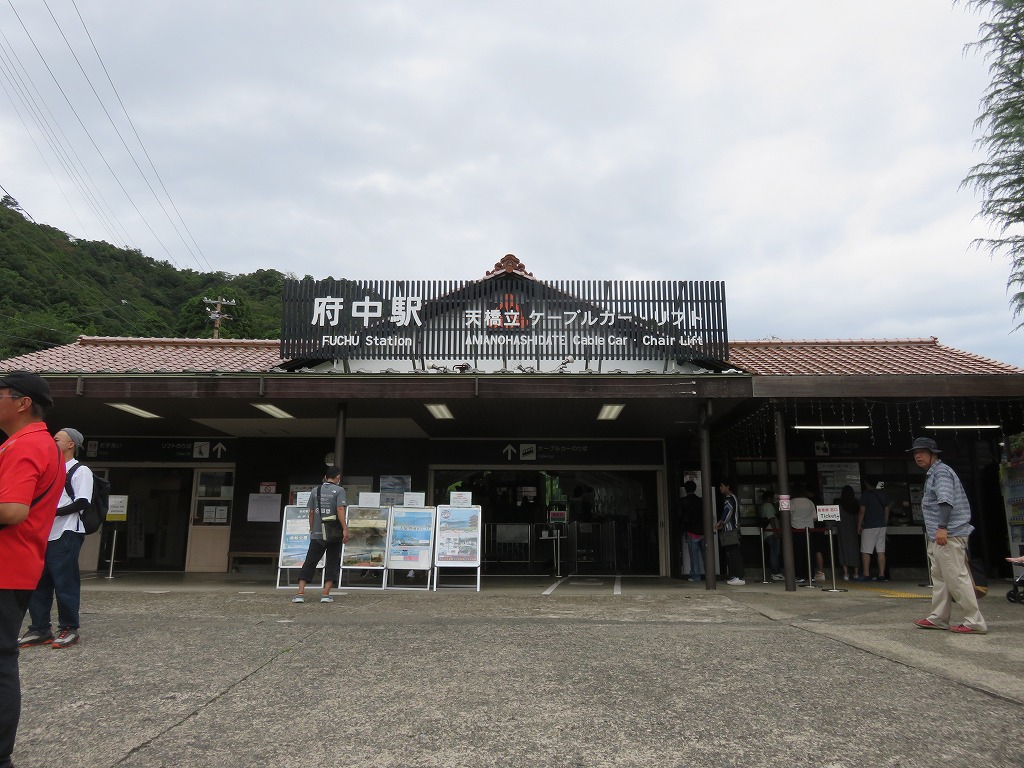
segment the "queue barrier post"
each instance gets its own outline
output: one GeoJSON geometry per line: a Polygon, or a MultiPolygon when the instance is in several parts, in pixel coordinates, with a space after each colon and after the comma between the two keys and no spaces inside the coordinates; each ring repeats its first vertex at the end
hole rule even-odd
{"type": "Polygon", "coordinates": [[[831,592],[847,592],[848,590],[844,588],[837,588],[836,581],[836,573],[834,555],[834,549],[833,542],[834,530],[832,526],[826,526],[826,528],[829,544],[830,564],[832,575],[832,587],[822,591],[831,592]]]}
{"type": "Polygon", "coordinates": [[[759,526],[759,533],[762,567],[762,584],[766,584],[770,583],[768,578],[765,551],[765,529],[759,526]]]}
{"type": "Polygon", "coordinates": [[[113,574],[116,550],[117,532],[117,526],[114,526],[110,554],[108,575],[104,578],[110,579],[114,578],[113,574]]]}
{"type": "Polygon", "coordinates": [[[925,546],[926,562],[926,566],[927,584],[920,584],[917,586],[931,588],[934,586],[931,574],[932,566],[931,558],[928,552],[928,545],[929,541],[927,535],[927,529],[923,524],[922,526],[923,538],[925,546]]]}
{"type": "Polygon", "coordinates": [[[811,532],[811,528],[803,528],[804,532],[807,564],[807,578],[806,583],[797,585],[806,588],[815,588],[813,581],[813,576],[814,572],[812,567],[811,548],[810,540],[811,532]]]}

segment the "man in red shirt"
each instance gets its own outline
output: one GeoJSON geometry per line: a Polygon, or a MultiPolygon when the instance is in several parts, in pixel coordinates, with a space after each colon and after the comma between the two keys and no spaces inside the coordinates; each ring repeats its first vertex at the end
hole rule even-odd
{"type": "Polygon", "coordinates": [[[18,636],[30,598],[44,566],[46,545],[65,480],[65,464],[44,420],[46,409],[52,406],[49,385],[37,374],[14,370],[0,376],[0,428],[8,437],[0,447],[0,768],[9,768],[20,715],[21,696],[18,660],[18,636]]]}

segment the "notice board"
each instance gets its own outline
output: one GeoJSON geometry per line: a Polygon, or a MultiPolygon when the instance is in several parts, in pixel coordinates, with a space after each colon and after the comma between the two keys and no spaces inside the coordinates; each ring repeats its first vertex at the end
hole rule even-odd
{"type": "MultiPolygon", "coordinates": [[[[279,557],[279,569],[291,568],[296,569],[302,567],[310,541],[309,510],[304,506],[288,505],[284,507],[279,557]]],[[[323,567],[323,557],[317,567],[323,567]]]]}
{"type": "Polygon", "coordinates": [[[342,546],[341,567],[369,569],[385,567],[390,513],[390,507],[348,506],[346,512],[348,526],[349,540],[342,546]]]}
{"type": "Polygon", "coordinates": [[[481,563],[482,525],[481,506],[457,507],[443,505],[437,507],[435,538],[435,565],[441,567],[479,567],[481,563]]]}
{"type": "Polygon", "coordinates": [[[393,507],[387,551],[387,568],[393,568],[415,570],[430,570],[432,559],[436,508],[432,507],[393,507]]]}

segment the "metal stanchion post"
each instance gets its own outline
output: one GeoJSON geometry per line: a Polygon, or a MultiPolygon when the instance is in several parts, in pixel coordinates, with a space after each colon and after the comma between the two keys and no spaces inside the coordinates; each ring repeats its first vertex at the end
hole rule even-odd
{"type": "Polygon", "coordinates": [[[113,534],[111,548],[108,575],[104,578],[112,579],[115,559],[116,549],[117,530],[116,526],[113,530],[113,534]]]}
{"type": "Polygon", "coordinates": [[[928,580],[928,584],[920,584],[917,586],[931,588],[934,586],[931,574],[932,567],[931,559],[928,553],[928,545],[927,530],[922,524],[923,536],[925,545],[926,561],[926,573],[928,580]]]}
{"type": "Polygon", "coordinates": [[[803,528],[804,532],[806,548],[807,568],[808,577],[806,583],[799,585],[803,587],[810,588],[814,587],[812,575],[813,575],[813,571],[811,559],[810,536],[810,528],[803,528]]]}
{"type": "Polygon", "coordinates": [[[561,579],[561,537],[559,529],[555,527],[554,553],[556,564],[556,577],[561,579]]]}
{"type": "Polygon", "coordinates": [[[830,565],[832,572],[832,588],[823,591],[832,592],[845,592],[849,590],[837,588],[836,583],[836,575],[834,557],[833,537],[834,531],[830,525],[827,529],[827,533],[829,542],[830,561],[830,565]]]}
{"type": "Polygon", "coordinates": [[[765,550],[765,544],[764,529],[759,527],[759,532],[762,566],[762,583],[765,584],[770,583],[768,578],[766,565],[765,550]]]}

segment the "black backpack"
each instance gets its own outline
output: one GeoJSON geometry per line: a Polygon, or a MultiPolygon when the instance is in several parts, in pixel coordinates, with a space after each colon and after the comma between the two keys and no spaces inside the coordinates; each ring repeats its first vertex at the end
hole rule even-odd
{"type": "MultiPolygon", "coordinates": [[[[110,484],[107,480],[94,474],[92,496],[89,507],[79,515],[81,520],[85,535],[98,531],[106,519],[109,508],[110,484]]],[[[71,483],[72,476],[83,464],[77,463],[66,476],[65,490],[70,499],[74,500],[74,493],[71,483]]]]}

